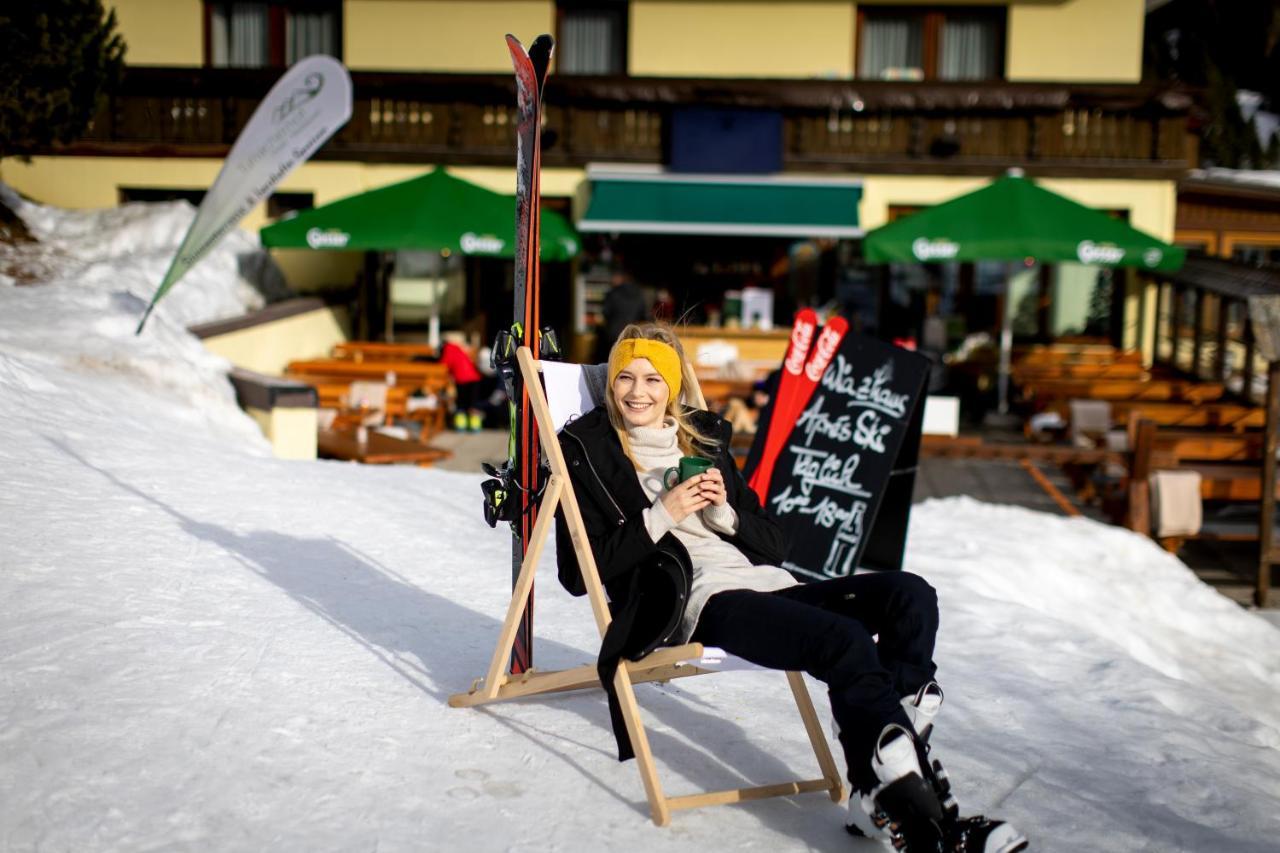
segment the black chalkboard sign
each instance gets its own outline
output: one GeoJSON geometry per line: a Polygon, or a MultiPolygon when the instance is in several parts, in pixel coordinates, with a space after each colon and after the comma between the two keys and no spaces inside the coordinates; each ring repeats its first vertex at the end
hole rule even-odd
{"type": "MultiPolygon", "coordinates": [[[[782,528],[790,545],[783,566],[804,582],[847,576],[857,567],[900,570],[919,451],[924,392],[930,366],[927,358],[853,331],[845,337],[836,356],[792,430],[773,473],[768,495],[762,496],[767,510],[782,528]]],[[[773,414],[771,405],[762,413],[755,442],[747,463],[748,476],[758,458],[773,414]]]]}

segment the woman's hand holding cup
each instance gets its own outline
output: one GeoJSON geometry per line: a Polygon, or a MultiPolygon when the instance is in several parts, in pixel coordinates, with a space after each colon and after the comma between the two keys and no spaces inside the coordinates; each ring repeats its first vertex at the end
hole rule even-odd
{"type": "Polygon", "coordinates": [[[703,493],[703,481],[710,475],[702,474],[688,479],[676,485],[662,496],[662,502],[675,523],[679,524],[688,516],[703,509],[711,503],[710,499],[703,493]]]}
{"type": "Polygon", "coordinates": [[[717,468],[713,467],[699,477],[701,494],[714,506],[723,506],[727,501],[727,494],[722,472],[717,468]]]}

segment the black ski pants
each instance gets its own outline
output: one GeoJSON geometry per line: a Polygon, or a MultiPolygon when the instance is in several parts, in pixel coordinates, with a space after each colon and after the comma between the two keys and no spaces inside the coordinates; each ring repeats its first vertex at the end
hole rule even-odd
{"type": "Polygon", "coordinates": [[[935,590],[919,576],[899,571],[861,574],[793,587],[769,593],[733,589],[715,594],[707,600],[691,639],[709,646],[716,646],[756,664],[773,669],[803,671],[826,683],[852,783],[864,792],[877,782],[869,764],[875,743],[884,726],[894,722],[910,729],[910,722],[899,701],[932,679],[936,670],[932,657],[939,620],[935,590]]]}

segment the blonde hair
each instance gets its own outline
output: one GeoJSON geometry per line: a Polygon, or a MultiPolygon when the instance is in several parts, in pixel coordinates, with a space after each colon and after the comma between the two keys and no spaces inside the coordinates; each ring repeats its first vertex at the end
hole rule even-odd
{"type": "MultiPolygon", "coordinates": [[[[639,339],[659,341],[673,348],[679,357],[681,369],[682,398],[688,395],[691,389],[698,387],[692,367],[685,356],[681,343],[670,327],[655,323],[632,323],[623,329],[610,352],[610,362],[620,340],[639,339]]],[[[682,401],[672,394],[668,399],[665,415],[674,419],[677,429],[677,442],[682,455],[698,455],[701,447],[712,452],[720,442],[714,437],[706,435],[693,425],[682,401]]],[[[640,468],[632,453],[625,421],[619,408],[610,382],[605,398],[606,412],[626,455],[638,469],[640,468]]]]}

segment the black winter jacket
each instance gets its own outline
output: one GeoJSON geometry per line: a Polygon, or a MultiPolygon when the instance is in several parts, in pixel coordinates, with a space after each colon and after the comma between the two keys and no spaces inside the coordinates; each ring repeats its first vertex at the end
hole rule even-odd
{"type": "MultiPolygon", "coordinates": [[[[599,573],[609,597],[613,621],[602,643],[598,665],[601,681],[608,692],[621,761],[633,756],[613,691],[613,677],[621,657],[636,659],[672,639],[687,604],[692,575],[689,553],[670,531],[655,544],[644,525],[643,511],[652,504],[639,482],[636,469],[625,454],[602,406],[563,427],[559,439],[599,573]]],[[[698,448],[723,472],[728,502],[738,514],[737,534],[720,537],[736,546],[753,564],[780,565],[786,552],[781,531],[765,513],[756,494],[748,487],[728,452],[732,431],[728,422],[708,412],[694,409],[689,414],[696,429],[720,442],[717,448],[698,448]]],[[[560,509],[557,514],[557,562],[560,582],[573,596],[586,593],[570,534],[560,509]]]]}
{"type": "MultiPolygon", "coordinates": [[[[651,504],[639,482],[636,469],[624,453],[603,406],[564,426],[559,438],[600,575],[615,606],[625,604],[628,576],[646,559],[663,550],[673,551],[688,566],[687,552],[673,534],[668,533],[656,544],[650,539],[642,514],[651,504]]],[[[702,409],[690,412],[695,428],[719,441],[717,449],[699,448],[702,453],[712,458],[724,477],[728,502],[739,516],[736,536],[720,536],[735,545],[754,564],[779,565],[786,555],[782,532],[763,510],[759,499],[746,483],[728,451],[733,428],[727,421],[702,409]]],[[[558,575],[563,586],[574,595],[586,594],[566,525],[557,524],[558,575]]]]}

